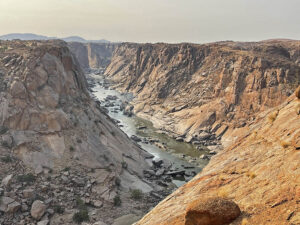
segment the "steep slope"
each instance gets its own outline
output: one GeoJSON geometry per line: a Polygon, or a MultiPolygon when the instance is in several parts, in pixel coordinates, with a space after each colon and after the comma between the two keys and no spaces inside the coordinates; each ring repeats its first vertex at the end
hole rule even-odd
{"type": "MultiPolygon", "coordinates": [[[[0,218],[0,224],[17,224],[21,219],[26,217],[29,223],[33,217],[28,218],[28,209],[31,205],[31,200],[25,201],[22,193],[25,188],[33,188],[35,193],[41,195],[40,199],[52,200],[46,204],[59,204],[74,213],[75,196],[84,198],[89,204],[91,200],[99,202],[95,206],[101,207],[101,202],[112,202],[122,185],[123,190],[130,188],[139,188],[147,192],[152,190],[151,185],[143,181],[143,170],[149,168],[145,158],[152,157],[140,148],[122,132],[106,114],[98,104],[91,99],[88,93],[86,80],[74,56],[70,52],[66,43],[59,41],[40,42],[36,41],[0,41],[0,48],[0,175],[2,182],[0,190],[0,213],[7,210],[6,198],[14,199],[19,206],[22,201],[22,212],[15,208],[17,214],[7,214],[0,218]],[[32,172],[37,180],[34,184],[30,184],[34,177],[25,175],[32,172]],[[22,213],[27,213],[25,217],[22,213]]],[[[69,220],[62,222],[53,222],[53,224],[69,224],[69,220]]],[[[53,215],[47,212],[47,218],[53,215]]]]}
{"type": "Polygon", "coordinates": [[[68,46],[73,53],[74,53],[79,62],[81,67],[84,69],[90,69],[105,68],[110,62],[112,55],[113,52],[115,48],[118,44],[108,43],[85,43],[87,44],[76,42],[70,42],[72,43],[68,43],[68,46]]]}
{"type": "Polygon", "coordinates": [[[141,117],[151,120],[155,126],[164,130],[175,137],[182,137],[187,141],[203,141],[219,139],[228,129],[227,136],[221,140],[225,146],[232,141],[232,129],[244,127],[255,118],[255,114],[280,104],[290,95],[293,89],[300,79],[299,67],[300,53],[300,41],[267,41],[267,42],[247,43],[223,42],[200,45],[190,44],[141,44],[125,43],[118,46],[114,52],[110,63],[105,72],[106,76],[113,82],[115,87],[122,91],[132,92],[136,97],[133,102],[135,112],[141,117]]]}
{"type": "MultiPolygon", "coordinates": [[[[240,132],[238,140],[213,158],[207,167],[191,181],[180,188],[164,200],[135,225],[175,225],[188,224],[185,219],[189,216],[187,212],[192,207],[191,203],[195,200],[202,203],[208,197],[214,197],[218,196],[232,200],[238,204],[243,214],[232,224],[267,224],[271,225],[296,224],[300,224],[300,208],[299,204],[300,198],[300,123],[299,110],[300,100],[293,95],[279,106],[266,112],[260,113],[247,130],[240,132]]],[[[215,224],[213,223],[204,223],[208,220],[203,220],[200,224],[215,224]]],[[[204,209],[208,210],[209,205],[205,205],[204,209]]],[[[199,219],[204,215],[198,214],[199,219]]]]}

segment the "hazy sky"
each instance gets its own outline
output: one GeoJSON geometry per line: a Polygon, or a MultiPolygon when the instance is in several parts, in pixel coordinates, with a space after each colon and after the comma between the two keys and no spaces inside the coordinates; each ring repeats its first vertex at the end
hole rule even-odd
{"type": "Polygon", "coordinates": [[[104,38],[113,41],[154,42],[195,42],[199,43],[223,40],[239,40],[243,41],[276,38],[285,38],[300,39],[300,0],[0,0],[0,35],[8,33],[23,33],[27,32],[50,36],[64,37],[65,36],[78,35],[88,39],[100,39],[104,38]]]}

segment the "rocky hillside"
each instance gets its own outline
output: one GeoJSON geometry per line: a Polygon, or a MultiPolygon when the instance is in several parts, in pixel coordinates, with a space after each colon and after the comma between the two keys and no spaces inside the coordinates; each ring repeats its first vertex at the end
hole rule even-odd
{"type": "Polygon", "coordinates": [[[72,53],[73,52],[78,60],[80,65],[82,69],[88,69],[93,68],[91,69],[105,68],[110,62],[112,55],[113,52],[115,48],[118,44],[108,43],[87,43],[71,42],[67,44],[70,49],[72,53]]]}
{"type": "Polygon", "coordinates": [[[105,73],[109,79],[113,81],[115,87],[124,92],[132,92],[136,97],[133,102],[135,112],[141,117],[151,120],[155,126],[168,132],[176,138],[190,142],[209,144],[214,144],[214,140],[222,138],[223,146],[229,145],[235,137],[233,130],[247,126],[252,123],[258,113],[278,105],[284,101],[292,92],[299,82],[300,76],[300,41],[270,41],[251,43],[223,42],[199,45],[191,44],[143,44],[125,43],[118,46],[114,52],[110,63],[106,69],[105,73]]]}
{"type": "Polygon", "coordinates": [[[180,188],[164,200],[135,225],[206,225],[236,224],[249,225],[257,224],[276,225],[293,225],[300,224],[300,160],[300,113],[300,86],[297,93],[298,99],[294,95],[290,97],[282,104],[265,112],[258,114],[252,124],[246,129],[240,129],[237,141],[212,158],[208,166],[191,181],[180,188]]]}
{"type": "Polygon", "coordinates": [[[151,184],[143,180],[143,170],[149,168],[146,159],[152,156],[142,150],[119,129],[98,104],[91,99],[88,92],[86,80],[74,56],[70,52],[66,43],[59,41],[0,41],[0,178],[2,182],[0,186],[0,224],[31,224],[42,220],[41,224],[62,224],[74,224],[74,214],[79,210],[79,219],[86,216],[86,203],[93,211],[91,221],[102,219],[108,223],[112,223],[113,219],[121,215],[135,207],[139,207],[140,213],[146,212],[154,201],[148,200],[146,205],[139,205],[129,200],[119,209],[115,209],[112,215],[113,202],[118,203],[124,197],[120,191],[138,188],[146,192],[153,190],[151,184]]]}

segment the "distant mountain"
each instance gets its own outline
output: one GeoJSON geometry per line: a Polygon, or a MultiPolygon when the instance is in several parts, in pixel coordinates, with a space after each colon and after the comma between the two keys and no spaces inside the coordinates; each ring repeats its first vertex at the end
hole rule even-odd
{"type": "Polygon", "coordinates": [[[45,40],[52,39],[46,36],[38,35],[30,33],[21,34],[19,33],[10,33],[12,34],[8,34],[6,35],[0,36],[0,40],[11,40],[15,39],[28,40],[45,40]]]}
{"type": "Polygon", "coordinates": [[[71,37],[61,38],[61,39],[67,42],[86,42],[88,41],[83,38],[78,36],[69,36],[71,37]]]}
{"type": "Polygon", "coordinates": [[[81,37],[77,36],[73,36],[62,38],[55,37],[51,37],[40,35],[29,33],[10,33],[12,34],[8,34],[0,36],[0,40],[12,40],[16,39],[25,40],[44,40],[59,39],[63,40],[67,42],[79,42],[84,43],[88,42],[99,43],[110,43],[109,41],[104,39],[96,40],[87,40],[81,37]]]}

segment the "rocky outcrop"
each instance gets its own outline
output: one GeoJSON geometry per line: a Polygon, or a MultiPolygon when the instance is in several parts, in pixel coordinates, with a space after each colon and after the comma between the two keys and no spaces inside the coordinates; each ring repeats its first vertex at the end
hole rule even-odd
{"type": "Polygon", "coordinates": [[[118,44],[110,43],[89,43],[70,42],[68,45],[69,49],[73,52],[78,60],[81,67],[81,68],[86,69],[93,69],[104,68],[109,64],[111,60],[112,54],[114,50],[118,44]]]}
{"type": "Polygon", "coordinates": [[[223,218],[222,220],[213,224],[222,224],[230,221],[224,218],[234,218],[239,215],[237,208],[234,204],[208,203],[205,199],[218,197],[234,201],[239,207],[242,213],[232,224],[270,224],[274,225],[289,224],[300,224],[300,210],[299,206],[300,192],[300,175],[299,161],[300,153],[295,146],[300,140],[300,124],[299,115],[295,114],[295,109],[300,102],[293,94],[282,104],[265,112],[259,113],[251,125],[246,128],[239,128],[237,141],[212,158],[207,167],[191,181],[180,188],[164,200],[136,224],[141,225],[183,225],[191,209],[195,209],[196,219],[202,218],[206,220],[223,218]],[[211,217],[210,212],[214,210],[218,217],[211,217]],[[227,212],[218,213],[223,210],[227,212]]]}
{"type": "MultiPolygon", "coordinates": [[[[300,54],[299,41],[270,41],[266,42],[245,43],[233,42],[223,42],[199,45],[193,44],[143,44],[125,43],[118,46],[114,52],[111,62],[105,72],[106,76],[114,82],[114,86],[123,92],[132,92],[135,96],[133,103],[135,112],[139,116],[151,120],[155,126],[167,131],[176,137],[184,137],[186,142],[199,141],[204,143],[208,140],[220,139],[224,134],[230,133],[232,129],[248,126],[254,119],[256,114],[280,104],[291,94],[300,79],[300,54]],[[198,139],[203,132],[210,133],[202,140],[198,139]]],[[[229,136],[221,141],[226,146],[232,141],[229,136]]]]}
{"type": "MultiPolygon", "coordinates": [[[[99,207],[106,215],[110,213],[116,196],[125,200],[131,198],[125,195],[131,189],[142,189],[145,195],[154,189],[153,185],[149,182],[144,181],[144,170],[151,168],[145,159],[153,157],[143,150],[120,130],[112,119],[106,114],[104,109],[89,96],[86,79],[76,59],[70,52],[66,43],[59,41],[0,41],[0,48],[0,181],[0,203],[0,224],[27,224],[38,222],[34,220],[48,221],[52,224],[74,224],[72,217],[76,210],[76,200],[80,199],[95,211],[99,207]],[[41,206],[34,204],[34,200],[42,201],[45,206],[43,212],[39,212],[41,206]],[[10,212],[15,213],[11,217],[10,212]]],[[[108,217],[100,213],[93,214],[95,221],[100,220],[102,216],[107,222],[120,215],[121,210],[131,212],[132,204],[115,210],[115,214],[108,217]]],[[[146,211],[156,201],[148,201],[142,210],[146,211]]]]}
{"type": "Polygon", "coordinates": [[[110,119],[102,112],[100,107],[89,97],[86,80],[77,62],[64,43],[58,42],[19,42],[8,42],[7,44],[12,49],[1,54],[1,78],[7,87],[0,94],[0,125],[7,130],[2,136],[11,138],[13,144],[11,149],[22,158],[25,163],[36,169],[46,167],[51,169],[60,164],[71,147],[74,151],[73,159],[79,159],[80,163],[93,168],[104,168],[113,165],[120,171],[124,153],[132,156],[132,161],[128,161],[129,167],[133,166],[135,172],[142,173],[142,168],[135,167],[134,164],[138,165],[137,161],[148,155],[142,151],[122,133],[110,119]]]}

